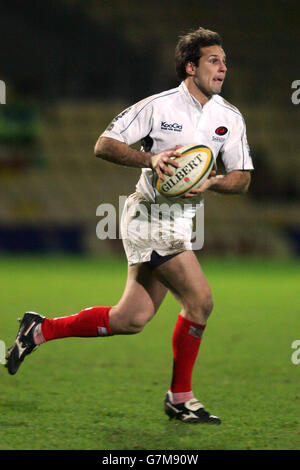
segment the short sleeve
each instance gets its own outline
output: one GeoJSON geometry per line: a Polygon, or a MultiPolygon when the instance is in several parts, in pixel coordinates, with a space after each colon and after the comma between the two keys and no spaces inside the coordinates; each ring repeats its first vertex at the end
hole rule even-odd
{"type": "Polygon", "coordinates": [[[239,117],[234,126],[229,137],[225,143],[221,151],[221,156],[227,173],[236,170],[252,170],[254,169],[251,155],[249,146],[247,140],[246,131],[246,127],[243,118],[239,117]]]}
{"type": "Polygon", "coordinates": [[[147,100],[143,100],[126,109],[114,118],[107,128],[101,135],[101,137],[110,137],[125,143],[131,145],[139,141],[145,137],[150,133],[152,126],[152,116],[153,112],[151,103],[147,100]]]}

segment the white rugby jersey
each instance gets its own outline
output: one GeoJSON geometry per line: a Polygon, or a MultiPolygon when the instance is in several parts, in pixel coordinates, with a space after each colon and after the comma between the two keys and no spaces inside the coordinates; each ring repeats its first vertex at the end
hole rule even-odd
{"type": "MultiPolygon", "coordinates": [[[[229,103],[219,95],[213,95],[209,101],[203,106],[190,94],[183,81],[180,86],[151,96],[131,106],[115,117],[102,136],[109,137],[131,145],[141,140],[143,151],[156,154],[179,145],[203,145],[209,147],[212,151],[216,167],[218,155],[222,158],[227,173],[236,170],[252,170],[253,166],[246,135],[246,128],[244,120],[238,109],[229,103]]],[[[149,168],[143,168],[136,188],[148,201],[153,202],[161,201],[166,202],[166,198],[160,195],[154,187],[158,176],[149,168]]],[[[191,203],[191,199],[181,198],[184,203],[191,203]]],[[[195,202],[199,203],[200,198],[196,197],[195,202]]]]}

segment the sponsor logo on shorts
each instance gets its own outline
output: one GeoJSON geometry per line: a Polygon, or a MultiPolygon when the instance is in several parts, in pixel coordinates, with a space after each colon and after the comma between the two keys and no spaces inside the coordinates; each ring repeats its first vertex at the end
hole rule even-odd
{"type": "Polygon", "coordinates": [[[161,124],[161,130],[173,131],[177,132],[181,132],[184,125],[176,123],[170,124],[164,121],[162,121],[161,124]]]}

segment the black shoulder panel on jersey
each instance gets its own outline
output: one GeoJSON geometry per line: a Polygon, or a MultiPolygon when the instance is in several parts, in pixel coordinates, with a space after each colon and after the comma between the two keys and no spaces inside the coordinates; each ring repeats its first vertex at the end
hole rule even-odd
{"type": "Polygon", "coordinates": [[[151,149],[153,145],[153,139],[149,136],[151,135],[148,135],[141,140],[141,144],[145,152],[150,152],[151,149]]]}

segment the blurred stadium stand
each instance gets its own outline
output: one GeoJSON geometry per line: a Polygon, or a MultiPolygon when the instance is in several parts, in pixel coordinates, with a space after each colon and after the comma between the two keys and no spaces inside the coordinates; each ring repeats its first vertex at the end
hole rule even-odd
{"type": "Polygon", "coordinates": [[[100,161],[93,156],[93,148],[98,136],[114,116],[127,106],[143,97],[177,84],[174,74],[173,49],[179,33],[199,24],[221,32],[229,51],[230,77],[222,94],[241,109],[246,119],[249,142],[256,167],[249,195],[228,197],[208,193],[205,213],[205,253],[240,254],[289,256],[300,253],[300,209],[299,108],[291,103],[291,82],[300,77],[300,71],[295,64],[293,45],[296,39],[296,20],[284,6],[284,2],[254,2],[246,9],[236,8],[240,4],[234,0],[230,9],[220,11],[220,2],[214,1],[201,9],[201,20],[194,22],[199,2],[190,1],[190,8],[183,12],[182,7],[167,9],[159,6],[161,2],[144,2],[142,14],[136,1],[132,1],[132,14],[128,14],[124,2],[105,2],[105,9],[98,5],[103,2],[74,0],[34,2],[12,0],[0,2],[0,24],[2,37],[7,46],[1,49],[2,79],[7,83],[7,104],[0,107],[0,252],[31,251],[43,252],[100,253],[122,249],[119,241],[101,241],[96,238],[97,208],[100,203],[112,203],[118,210],[118,197],[133,192],[140,171],[100,161]],[[246,23],[248,14],[256,15],[255,30],[246,23]],[[270,4],[271,9],[267,18],[258,13],[270,4]],[[233,22],[230,16],[235,7],[237,12],[233,22]]]}

